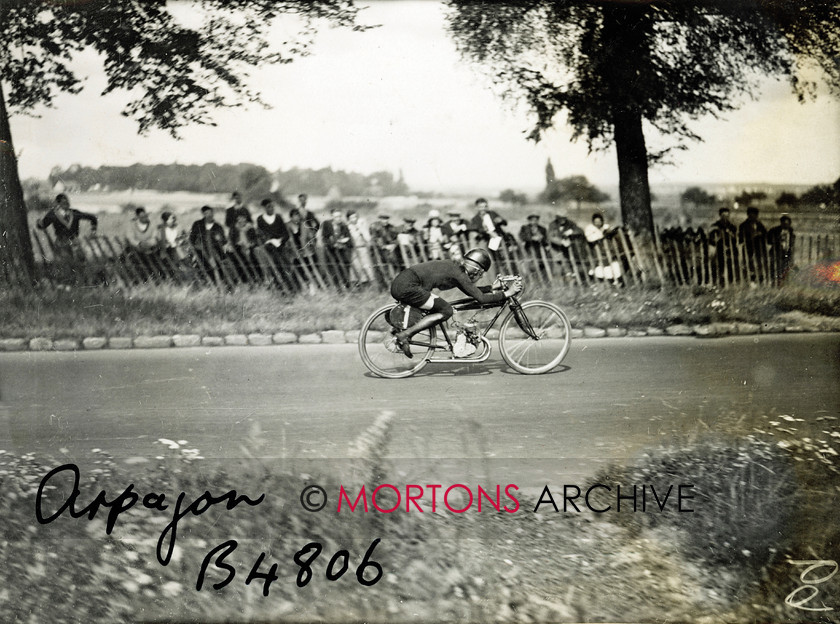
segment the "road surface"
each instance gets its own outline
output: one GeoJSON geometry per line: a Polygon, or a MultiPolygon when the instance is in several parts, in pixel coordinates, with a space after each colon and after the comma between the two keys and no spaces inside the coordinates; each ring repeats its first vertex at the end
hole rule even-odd
{"type": "Polygon", "coordinates": [[[340,471],[351,446],[385,410],[391,413],[386,455],[404,478],[482,478],[494,483],[521,483],[524,488],[585,477],[607,462],[628,458],[672,436],[694,432],[713,432],[723,419],[744,416],[744,423],[762,429],[771,415],[788,414],[806,421],[798,424],[803,433],[819,429],[818,416],[840,416],[840,334],[786,334],[704,339],[693,338],[595,339],[574,341],[564,364],[550,375],[524,376],[511,371],[495,353],[487,363],[469,366],[431,365],[412,379],[386,380],[373,377],[363,368],[354,345],[308,345],[115,351],[0,353],[0,450],[59,452],[82,462],[93,448],[104,449],[122,461],[153,456],[160,451],[157,439],[187,440],[210,461],[243,456],[242,443],[250,439],[250,451],[299,471],[340,471]]]}

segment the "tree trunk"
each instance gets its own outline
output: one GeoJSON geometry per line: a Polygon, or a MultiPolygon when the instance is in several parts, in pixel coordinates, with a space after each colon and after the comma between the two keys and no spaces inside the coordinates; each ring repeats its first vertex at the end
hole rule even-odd
{"type": "Polygon", "coordinates": [[[613,136],[616,147],[619,173],[619,193],[623,222],[626,227],[643,240],[652,238],[653,230],[646,144],[643,131],[641,105],[646,96],[636,88],[639,68],[649,66],[649,47],[652,34],[652,24],[648,8],[645,4],[629,3],[614,3],[604,8],[603,38],[607,47],[603,61],[603,74],[612,111],[613,136]]]}
{"type": "Polygon", "coordinates": [[[34,258],[22,188],[19,176],[17,160],[12,141],[10,124],[1,82],[0,85],[0,262],[12,263],[16,273],[22,273],[30,282],[34,275],[34,258]]]}
{"type": "Polygon", "coordinates": [[[652,237],[654,229],[652,216],[646,145],[642,127],[642,117],[639,111],[621,107],[614,111],[614,137],[616,148],[619,173],[619,192],[622,217],[625,226],[641,238],[652,237]]]}

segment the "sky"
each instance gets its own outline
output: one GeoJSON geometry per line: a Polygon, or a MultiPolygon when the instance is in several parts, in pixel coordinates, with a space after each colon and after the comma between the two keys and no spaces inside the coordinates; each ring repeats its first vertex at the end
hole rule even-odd
{"type": "MultiPolygon", "coordinates": [[[[381,26],[363,33],[328,27],[318,34],[311,55],[286,65],[261,68],[253,73],[250,84],[261,92],[270,109],[252,106],[215,113],[216,127],[194,126],[185,129],[179,141],[160,131],[138,136],[136,123],[119,115],[129,98],[124,92],[100,96],[104,83],[99,58],[89,53],[77,59],[81,75],[87,75],[86,88],[80,95],[60,95],[51,109],[38,109],[38,117],[15,115],[11,121],[21,176],[45,178],[53,167],[171,163],[255,163],[272,169],[329,167],[366,174],[381,170],[401,172],[413,191],[495,192],[507,188],[533,193],[544,187],[545,163],[550,157],[557,176],[584,175],[595,184],[614,186],[619,182],[614,151],[589,155],[585,142],[572,143],[570,130],[561,123],[537,145],[525,138],[532,122],[527,113],[500,99],[491,89],[487,76],[460,58],[445,30],[444,12],[438,1],[373,1],[362,13],[361,21],[381,26]]],[[[840,176],[840,102],[825,94],[814,103],[799,104],[785,84],[767,80],[758,98],[722,120],[701,119],[691,127],[705,140],[676,155],[675,165],[651,170],[651,183],[743,183],[816,184],[832,182],[840,176]]]]}

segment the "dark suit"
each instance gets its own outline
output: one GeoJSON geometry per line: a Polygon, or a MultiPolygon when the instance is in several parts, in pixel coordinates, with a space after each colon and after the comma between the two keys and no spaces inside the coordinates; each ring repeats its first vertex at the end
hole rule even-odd
{"type": "Polygon", "coordinates": [[[505,237],[506,233],[502,226],[507,225],[507,221],[502,218],[499,214],[491,210],[485,211],[493,221],[493,228],[489,232],[486,225],[484,215],[478,213],[471,218],[468,228],[471,231],[475,232],[477,241],[488,241],[492,237],[496,236],[501,237],[505,237]]]}
{"type": "Polygon", "coordinates": [[[223,258],[226,239],[223,227],[214,221],[210,229],[206,228],[204,219],[199,219],[192,224],[189,236],[189,242],[195,252],[197,264],[213,279],[215,279],[214,268],[219,268],[223,258]]]}
{"type": "Polygon", "coordinates": [[[538,256],[541,249],[548,246],[548,237],[546,228],[538,224],[526,223],[520,228],[519,237],[523,244],[525,249],[533,254],[538,256]]]}
{"type": "Polygon", "coordinates": [[[333,269],[333,273],[345,286],[349,286],[350,267],[352,263],[353,243],[351,234],[348,225],[342,221],[327,220],[321,224],[321,233],[327,257],[327,262],[333,269]]]}

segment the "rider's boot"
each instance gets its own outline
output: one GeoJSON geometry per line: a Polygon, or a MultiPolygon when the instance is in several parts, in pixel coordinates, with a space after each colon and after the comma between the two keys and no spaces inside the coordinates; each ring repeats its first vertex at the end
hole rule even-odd
{"type": "Polygon", "coordinates": [[[445,316],[441,313],[433,313],[425,316],[414,325],[406,329],[395,334],[395,340],[397,345],[407,357],[412,358],[413,356],[410,350],[409,340],[414,335],[419,332],[430,328],[445,320],[445,316]]]}

